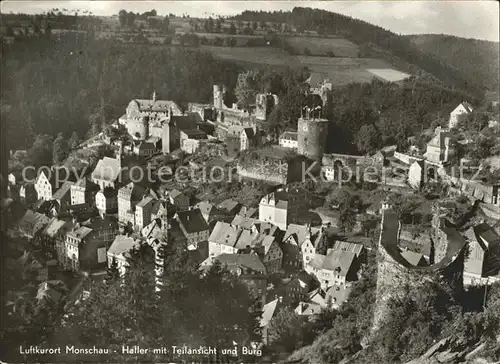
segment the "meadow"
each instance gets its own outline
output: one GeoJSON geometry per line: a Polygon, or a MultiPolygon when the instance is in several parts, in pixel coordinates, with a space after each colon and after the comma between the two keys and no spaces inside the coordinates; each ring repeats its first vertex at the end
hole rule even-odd
{"type": "Polygon", "coordinates": [[[304,54],[304,50],[307,48],[312,56],[316,55],[321,56],[327,55],[328,52],[332,52],[335,57],[349,57],[354,58],[358,57],[359,49],[357,45],[343,38],[303,37],[287,37],[283,39],[299,54],[304,54]]]}

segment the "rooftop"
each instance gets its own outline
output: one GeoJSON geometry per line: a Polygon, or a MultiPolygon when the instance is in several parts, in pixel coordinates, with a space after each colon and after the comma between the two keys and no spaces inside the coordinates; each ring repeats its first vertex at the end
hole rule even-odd
{"type": "Polygon", "coordinates": [[[331,250],[327,255],[315,254],[310,264],[313,268],[326,270],[333,271],[342,276],[346,276],[356,256],[354,253],[350,252],[331,250]]]}
{"type": "Polygon", "coordinates": [[[66,194],[70,193],[73,182],[67,181],[63,183],[62,187],[57,190],[53,195],[52,198],[55,200],[61,200],[66,194]]]}
{"type": "Polygon", "coordinates": [[[279,139],[284,139],[288,140],[297,141],[298,139],[298,133],[296,132],[289,131],[285,131],[280,135],[279,139]]]}
{"type": "Polygon", "coordinates": [[[93,231],[92,229],[86,226],[81,226],[71,231],[69,231],[67,235],[79,239],[83,239],[93,231]]]}
{"type": "Polygon", "coordinates": [[[121,169],[121,164],[119,160],[114,158],[105,157],[99,161],[96,167],[92,173],[92,177],[97,179],[101,179],[106,181],[113,182],[119,177],[121,169]]]}
{"type": "Polygon", "coordinates": [[[108,251],[108,254],[116,256],[122,255],[140,246],[140,240],[130,237],[122,235],[117,235],[114,240],[108,251]]]}
{"type": "Polygon", "coordinates": [[[195,208],[190,210],[184,211],[179,211],[177,214],[179,222],[184,229],[185,229],[188,234],[200,232],[208,230],[208,226],[202,214],[200,209],[195,208]]]}

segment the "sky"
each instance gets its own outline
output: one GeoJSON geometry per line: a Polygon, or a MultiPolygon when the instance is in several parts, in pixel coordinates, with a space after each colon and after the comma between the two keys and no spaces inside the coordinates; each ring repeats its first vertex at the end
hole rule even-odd
{"type": "Polygon", "coordinates": [[[407,1],[295,1],[159,1],[53,1],[5,0],[0,3],[2,13],[15,12],[21,12],[30,14],[44,12],[54,8],[78,9],[91,11],[95,15],[115,15],[122,9],[135,12],[144,12],[155,8],[160,16],[172,13],[179,15],[188,14],[192,17],[205,17],[216,14],[225,16],[238,14],[245,10],[288,11],[297,6],[322,9],[343,14],[378,25],[399,34],[423,34],[428,33],[453,35],[468,38],[484,39],[498,42],[500,37],[499,20],[499,2],[492,0],[455,0],[451,1],[443,0],[425,1],[421,0],[407,1]]]}

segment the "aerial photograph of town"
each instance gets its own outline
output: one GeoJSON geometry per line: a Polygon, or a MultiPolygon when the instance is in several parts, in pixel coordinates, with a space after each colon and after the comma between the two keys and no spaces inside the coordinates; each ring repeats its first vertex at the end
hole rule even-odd
{"type": "Polygon", "coordinates": [[[5,0],[1,2],[0,175],[0,363],[75,363],[452,364],[500,364],[500,206],[499,3],[495,1],[60,1],[5,0]]]}

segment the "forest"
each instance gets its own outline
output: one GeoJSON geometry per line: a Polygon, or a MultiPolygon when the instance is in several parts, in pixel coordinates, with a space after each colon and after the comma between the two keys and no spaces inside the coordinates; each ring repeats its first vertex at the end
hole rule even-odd
{"type": "Polygon", "coordinates": [[[446,63],[475,79],[490,89],[498,91],[500,79],[499,78],[499,43],[474,39],[468,39],[447,35],[423,34],[425,35],[417,35],[407,36],[408,39],[423,51],[441,58],[446,63]]]}
{"type": "MultiPolygon", "coordinates": [[[[234,19],[248,21],[264,20],[270,22],[287,23],[296,27],[298,32],[306,30],[316,31],[320,34],[344,36],[349,40],[361,46],[366,46],[370,48],[377,48],[388,52],[384,55],[392,62],[398,58],[409,64],[414,65],[437,78],[448,85],[473,92],[479,95],[483,93],[483,86],[480,80],[463,70],[451,66],[441,58],[421,50],[415,45],[409,39],[377,26],[348,16],[317,9],[296,7],[290,12],[265,12],[245,11],[234,19]]],[[[483,63],[478,64],[473,65],[484,68],[489,66],[483,63]]]]}
{"type": "Polygon", "coordinates": [[[56,135],[61,132],[68,138],[75,131],[82,139],[90,129],[94,133],[124,113],[126,105],[133,98],[148,98],[155,91],[159,98],[174,100],[181,104],[189,102],[210,102],[212,97],[212,83],[222,83],[234,88],[239,69],[236,65],[215,59],[208,53],[183,48],[169,49],[154,49],[147,46],[123,46],[113,42],[70,34],[62,36],[50,35],[27,38],[13,44],[3,44],[1,77],[2,89],[2,126],[7,128],[9,148],[21,149],[31,146],[36,134],[56,135]]]}

